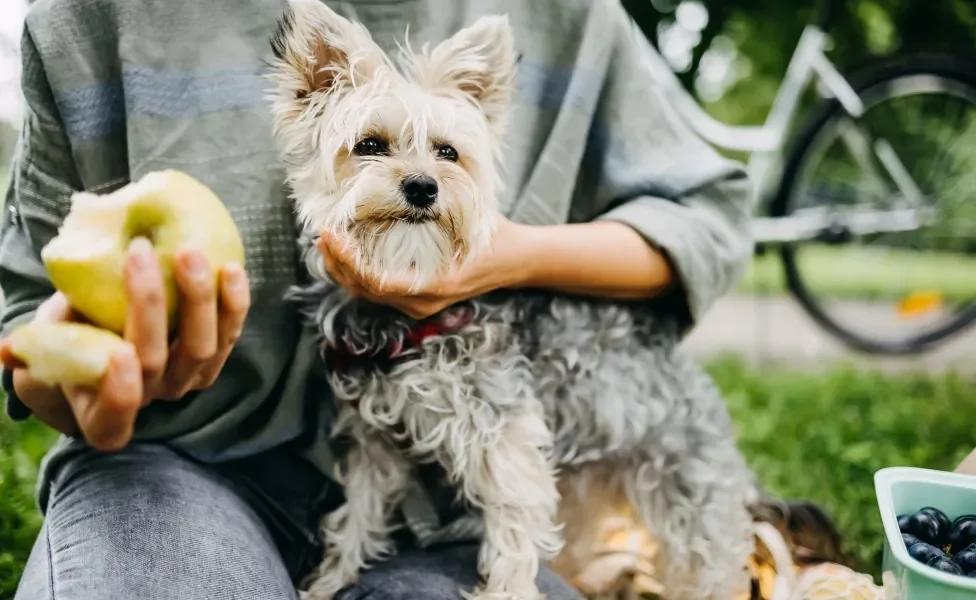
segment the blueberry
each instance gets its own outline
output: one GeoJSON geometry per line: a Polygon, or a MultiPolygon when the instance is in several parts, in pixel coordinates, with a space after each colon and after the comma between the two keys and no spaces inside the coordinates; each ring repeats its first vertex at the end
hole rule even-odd
{"type": "Polygon", "coordinates": [[[966,573],[970,573],[976,571],[976,544],[972,544],[963,549],[953,553],[952,560],[966,573]]]}
{"type": "Polygon", "coordinates": [[[951,529],[952,521],[945,513],[940,510],[933,507],[925,507],[916,512],[924,512],[936,518],[942,531],[947,532],[951,529]]]}
{"type": "Polygon", "coordinates": [[[906,515],[901,515],[897,517],[899,529],[902,533],[908,533],[909,522],[911,515],[905,514],[906,515]]]}
{"type": "Polygon", "coordinates": [[[939,571],[958,575],[962,575],[964,574],[961,568],[949,558],[945,556],[934,557],[925,564],[939,571]]]}
{"type": "Polygon", "coordinates": [[[942,527],[942,523],[938,517],[929,512],[924,510],[914,513],[909,520],[907,533],[912,534],[924,542],[937,546],[941,546],[944,542],[948,531],[942,527]]]}
{"type": "Polygon", "coordinates": [[[908,548],[909,555],[918,562],[927,563],[931,560],[938,557],[945,557],[945,553],[940,549],[934,546],[924,542],[919,542],[908,548]]]}
{"type": "Polygon", "coordinates": [[[916,536],[906,533],[902,533],[902,540],[906,548],[910,548],[912,546],[917,543],[922,543],[916,536]]]}
{"type": "Polygon", "coordinates": [[[955,548],[963,549],[976,542],[976,515],[965,515],[957,518],[953,523],[948,533],[948,542],[955,548]]]}

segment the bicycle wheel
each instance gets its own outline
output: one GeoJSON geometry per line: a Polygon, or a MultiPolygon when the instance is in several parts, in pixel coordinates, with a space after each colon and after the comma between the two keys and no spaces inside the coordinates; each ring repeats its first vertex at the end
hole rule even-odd
{"type": "Polygon", "coordinates": [[[779,192],[770,208],[772,217],[817,217],[819,233],[810,239],[781,245],[780,254],[787,286],[797,301],[821,327],[854,349],[877,354],[908,354],[922,352],[963,331],[976,320],[976,72],[972,61],[940,56],[912,56],[881,63],[848,80],[864,105],[864,113],[855,120],[836,99],[824,100],[799,135],[783,171],[779,192]],[[879,158],[879,145],[865,146],[873,151],[858,153],[852,139],[884,143],[904,169],[901,173],[879,158]],[[886,218],[882,227],[853,227],[858,217],[886,218]],[[894,215],[925,215],[920,220],[894,227],[894,215]],[[906,194],[901,175],[908,174],[916,186],[914,194],[906,194]]]}

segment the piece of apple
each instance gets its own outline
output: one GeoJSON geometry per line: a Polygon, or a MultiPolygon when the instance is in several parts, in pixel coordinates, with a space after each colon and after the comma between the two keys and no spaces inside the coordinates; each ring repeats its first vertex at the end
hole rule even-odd
{"type": "Polygon", "coordinates": [[[97,384],[108,368],[112,354],[125,348],[126,342],[116,334],[90,325],[75,323],[57,323],[38,321],[26,324],[14,330],[8,338],[9,349],[12,354],[27,365],[32,377],[47,385],[68,384],[91,386],[97,384]]]}
{"type": "Polygon", "coordinates": [[[131,239],[145,236],[153,245],[161,268],[170,328],[175,324],[178,298],[173,272],[174,256],[182,248],[197,248],[206,256],[216,284],[220,269],[234,261],[244,266],[244,250],[239,231],[223,203],[208,187],[183,172],[168,170],[149,173],[138,181],[103,196],[84,192],[73,195],[70,211],[56,236],[42,249],[41,256],[54,287],[63,293],[74,310],[88,319],[92,324],[33,322],[20,327],[9,336],[9,348],[12,354],[25,363],[33,377],[49,385],[62,384],[95,385],[105,373],[112,354],[124,347],[123,334],[127,309],[123,264],[131,239]]]}
{"type": "Polygon", "coordinates": [[[127,304],[123,275],[124,256],[131,241],[137,237],[145,237],[153,244],[162,270],[170,327],[174,325],[178,301],[177,290],[172,271],[175,253],[182,248],[197,248],[205,255],[216,282],[220,269],[231,262],[244,263],[244,249],[238,229],[223,203],[209,188],[187,174],[172,170],[148,173],[139,180],[108,194],[77,193],[73,197],[70,211],[56,236],[42,249],[41,256],[53,286],[64,294],[73,308],[96,325],[117,333],[123,333],[127,304]]]}

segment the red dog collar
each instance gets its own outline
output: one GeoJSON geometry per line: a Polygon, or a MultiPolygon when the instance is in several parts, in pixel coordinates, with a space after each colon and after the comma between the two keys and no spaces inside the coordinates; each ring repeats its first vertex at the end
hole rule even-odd
{"type": "Polygon", "coordinates": [[[358,367],[386,369],[413,349],[419,348],[429,338],[453,334],[472,322],[474,318],[474,311],[469,307],[455,307],[423,320],[417,322],[399,339],[379,348],[357,348],[340,340],[326,345],[324,349],[324,357],[327,369],[332,372],[342,374],[358,367]]]}

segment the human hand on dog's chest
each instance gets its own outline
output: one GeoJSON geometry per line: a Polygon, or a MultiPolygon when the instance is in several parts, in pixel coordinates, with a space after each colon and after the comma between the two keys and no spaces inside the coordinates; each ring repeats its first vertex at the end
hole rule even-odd
{"type": "Polygon", "coordinates": [[[462,267],[456,266],[429,283],[411,291],[413,277],[411,273],[365,273],[357,263],[355,249],[351,246],[354,242],[324,232],[315,243],[322,256],[325,269],[333,280],[347,290],[352,296],[392,307],[415,319],[425,318],[461,301],[503,288],[516,286],[527,277],[526,255],[522,251],[529,226],[517,224],[499,215],[491,246],[487,251],[467,261],[462,267]]]}

